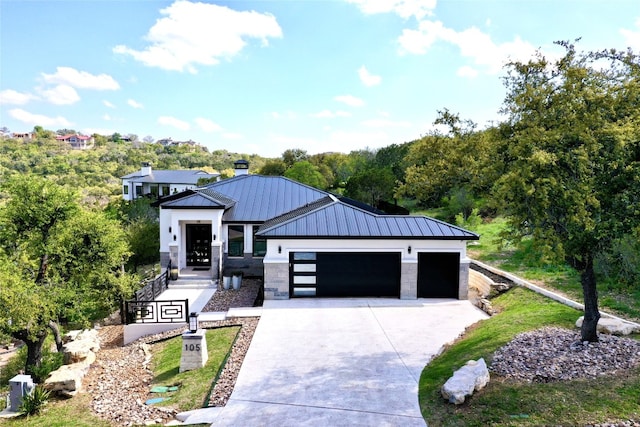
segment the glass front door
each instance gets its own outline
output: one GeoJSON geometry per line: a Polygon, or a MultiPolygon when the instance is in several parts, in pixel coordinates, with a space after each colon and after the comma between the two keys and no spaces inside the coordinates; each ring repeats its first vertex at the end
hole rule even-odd
{"type": "Polygon", "coordinates": [[[212,231],[211,224],[186,224],[186,262],[187,266],[211,266],[211,241],[212,231]]]}

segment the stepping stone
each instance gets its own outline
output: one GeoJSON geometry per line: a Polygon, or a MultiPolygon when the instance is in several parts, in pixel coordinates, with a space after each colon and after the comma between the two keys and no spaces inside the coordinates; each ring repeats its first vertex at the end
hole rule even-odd
{"type": "Polygon", "coordinates": [[[147,405],[151,405],[163,402],[164,401],[168,400],[168,398],[161,397],[159,398],[155,398],[149,399],[144,403],[147,405]]]}

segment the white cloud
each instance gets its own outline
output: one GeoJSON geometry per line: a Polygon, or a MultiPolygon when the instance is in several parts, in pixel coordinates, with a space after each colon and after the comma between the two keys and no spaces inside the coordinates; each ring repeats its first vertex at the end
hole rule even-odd
{"type": "Polygon", "coordinates": [[[221,126],[208,119],[199,117],[194,120],[195,122],[203,131],[208,132],[214,132],[222,130],[221,126]]]}
{"type": "Polygon", "coordinates": [[[110,102],[106,100],[103,100],[103,103],[106,107],[115,109],[116,108],[115,105],[110,102]]]}
{"type": "Polygon", "coordinates": [[[478,71],[472,67],[466,65],[459,68],[456,73],[458,76],[463,77],[473,78],[477,76],[478,75],[478,71]]]}
{"type": "Polygon", "coordinates": [[[51,89],[45,89],[41,90],[41,95],[49,102],[56,105],[69,105],[78,102],[80,98],[76,90],[72,87],[64,84],[60,84],[51,89]]]}
{"type": "Polygon", "coordinates": [[[433,44],[437,41],[443,41],[454,45],[458,47],[462,56],[471,59],[473,63],[486,69],[487,73],[497,74],[508,60],[517,60],[526,61],[532,57],[536,50],[533,46],[517,37],[512,41],[500,44],[496,44],[488,34],[484,33],[475,27],[471,27],[462,31],[456,31],[450,28],[446,28],[441,21],[421,21],[417,30],[405,29],[398,39],[402,53],[421,54],[426,54],[433,44]]]}
{"type": "Polygon", "coordinates": [[[57,67],[55,74],[48,74],[42,73],[43,80],[48,83],[66,85],[81,89],[104,90],[118,90],[120,87],[118,83],[111,76],[106,74],[94,75],[84,71],[79,71],[70,67],[57,67]]]}
{"type": "Polygon", "coordinates": [[[148,66],[177,71],[197,72],[196,65],[214,65],[224,58],[231,58],[240,52],[247,44],[247,38],[259,39],[263,45],[268,45],[268,38],[282,38],[282,30],[273,15],[254,11],[236,11],[227,7],[197,2],[177,1],[168,7],[160,10],[160,14],[164,16],[156,21],[155,25],[150,28],[145,38],[150,44],[143,49],[138,50],[122,45],[114,46],[113,53],[129,55],[148,66]]]}
{"type": "Polygon", "coordinates": [[[62,127],[67,128],[72,126],[72,123],[63,117],[59,116],[55,117],[49,117],[44,115],[36,114],[31,113],[21,109],[13,109],[9,111],[9,115],[15,119],[24,123],[32,125],[37,125],[45,127],[62,127]]]}
{"type": "Polygon", "coordinates": [[[128,99],[127,102],[127,104],[133,108],[140,109],[144,108],[142,104],[132,99],[128,99]]]}
{"type": "Polygon", "coordinates": [[[364,105],[365,104],[363,100],[359,98],[355,97],[351,95],[340,95],[342,96],[338,96],[334,97],[334,100],[343,103],[352,107],[359,107],[364,105]]]}
{"type": "Polygon", "coordinates": [[[186,122],[176,118],[169,116],[160,116],[157,120],[157,124],[173,127],[185,131],[190,129],[190,124],[186,122]]]}
{"type": "Polygon", "coordinates": [[[323,110],[317,113],[310,114],[310,117],[319,118],[327,118],[346,117],[350,117],[351,113],[344,111],[335,111],[335,112],[328,110],[323,110]]]}
{"type": "Polygon", "coordinates": [[[109,121],[111,120],[111,116],[108,114],[104,114],[102,118],[104,119],[102,120],[109,121]]]}
{"type": "Polygon", "coordinates": [[[437,0],[346,0],[350,3],[356,4],[364,14],[369,14],[386,13],[393,12],[406,19],[414,16],[419,19],[421,19],[426,16],[431,16],[437,4],[437,0]]]}
{"type": "Polygon", "coordinates": [[[0,104],[13,105],[24,105],[28,103],[28,102],[37,98],[35,95],[27,93],[23,93],[10,89],[0,91],[0,104]]]}
{"type": "Polygon", "coordinates": [[[371,74],[363,64],[358,71],[359,78],[364,85],[369,87],[381,84],[381,77],[376,75],[371,74]]]}
{"type": "Polygon", "coordinates": [[[620,34],[624,37],[626,47],[629,47],[636,51],[640,50],[640,18],[637,18],[635,24],[637,30],[619,29],[620,34]]]}

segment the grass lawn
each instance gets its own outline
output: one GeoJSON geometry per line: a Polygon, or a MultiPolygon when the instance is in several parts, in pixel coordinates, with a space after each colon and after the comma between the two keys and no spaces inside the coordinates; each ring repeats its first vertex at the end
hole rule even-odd
{"type": "Polygon", "coordinates": [[[471,359],[485,358],[487,365],[491,363],[493,352],[508,342],[518,333],[546,326],[558,326],[572,328],[579,312],[522,288],[515,288],[493,300],[494,306],[502,311],[491,318],[481,322],[466,333],[464,337],[431,362],[422,373],[419,386],[419,401],[423,416],[429,425],[442,426],[585,425],[612,420],[640,419],[640,368],[628,375],[614,376],[600,379],[540,384],[528,384],[509,381],[493,376],[488,386],[459,407],[448,403],[440,396],[440,388],[453,372],[471,359]]]}
{"type": "Polygon", "coordinates": [[[162,386],[180,385],[178,392],[156,393],[157,397],[169,397],[168,401],[157,404],[163,406],[171,406],[183,411],[201,408],[207,405],[212,385],[223,365],[241,327],[235,326],[206,330],[206,339],[208,354],[208,360],[204,367],[200,369],[179,373],[181,355],[182,337],[180,336],[171,339],[154,345],[152,351],[154,355],[152,361],[154,376],[153,385],[162,386]]]}
{"type": "MultiPolygon", "coordinates": [[[[482,224],[475,230],[481,237],[479,241],[470,242],[468,248],[468,254],[472,258],[512,273],[539,286],[554,290],[578,302],[582,302],[583,298],[579,275],[574,269],[565,264],[542,264],[531,247],[530,242],[525,241],[517,248],[512,246],[500,247],[497,241],[499,234],[506,226],[506,220],[500,217],[482,224]]],[[[640,321],[640,287],[630,288],[621,287],[618,283],[598,277],[599,304],[601,309],[635,321],[640,321]]]]}
{"type": "MultiPolygon", "coordinates": [[[[200,408],[206,403],[212,386],[232,347],[240,327],[226,327],[215,329],[207,330],[206,335],[208,358],[206,365],[201,369],[179,373],[182,340],[181,336],[153,345],[153,357],[154,385],[164,385],[181,384],[177,392],[158,393],[156,397],[171,397],[160,405],[166,406],[171,405],[182,411],[200,408]]],[[[71,399],[51,399],[40,415],[26,418],[0,419],[0,425],[10,427],[108,427],[112,424],[94,415],[90,409],[91,395],[81,393],[71,399]]]]}
{"type": "Polygon", "coordinates": [[[90,409],[91,397],[87,394],[80,394],[71,399],[51,399],[45,407],[42,413],[36,416],[5,419],[0,419],[0,425],[11,427],[67,427],[71,426],[76,427],[111,427],[110,423],[96,416],[94,416],[90,409]]]}

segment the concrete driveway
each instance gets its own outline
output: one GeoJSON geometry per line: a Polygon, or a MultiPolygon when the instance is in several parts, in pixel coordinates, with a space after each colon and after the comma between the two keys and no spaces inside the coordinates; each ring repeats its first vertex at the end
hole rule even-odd
{"type": "Polygon", "coordinates": [[[418,382],[422,369],[441,349],[443,345],[457,338],[468,326],[488,316],[466,301],[420,299],[411,301],[372,298],[368,299],[295,299],[283,301],[265,301],[261,318],[228,404],[219,411],[214,426],[374,426],[425,426],[418,404],[418,382]]]}

